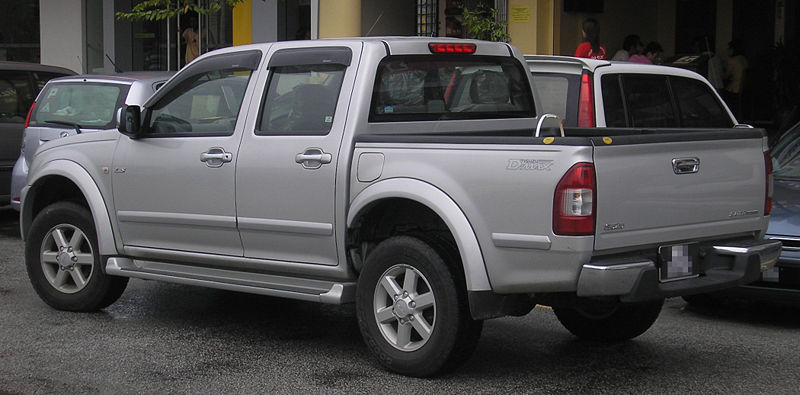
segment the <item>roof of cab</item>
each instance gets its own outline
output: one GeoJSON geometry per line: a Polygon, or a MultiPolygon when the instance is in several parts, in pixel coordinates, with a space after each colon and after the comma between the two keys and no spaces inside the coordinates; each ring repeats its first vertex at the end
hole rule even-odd
{"type": "Polygon", "coordinates": [[[506,56],[516,53],[514,47],[506,43],[466,39],[443,37],[384,36],[375,36],[373,37],[360,37],[328,38],[316,40],[285,41],[274,43],[261,43],[244,45],[219,49],[202,55],[199,59],[220,54],[251,50],[259,50],[264,51],[271,45],[304,47],[325,46],[341,44],[365,43],[376,44],[387,47],[392,55],[405,54],[431,54],[428,43],[473,43],[477,45],[475,55],[483,55],[506,56]]]}

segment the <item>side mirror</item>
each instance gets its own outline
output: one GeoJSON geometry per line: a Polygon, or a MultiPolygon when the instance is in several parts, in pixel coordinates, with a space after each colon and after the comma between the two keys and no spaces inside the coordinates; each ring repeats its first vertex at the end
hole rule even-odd
{"type": "Polygon", "coordinates": [[[142,127],[141,120],[141,107],[132,105],[122,107],[121,112],[121,118],[118,124],[118,130],[123,134],[134,139],[139,137],[142,133],[144,128],[142,127]]]}

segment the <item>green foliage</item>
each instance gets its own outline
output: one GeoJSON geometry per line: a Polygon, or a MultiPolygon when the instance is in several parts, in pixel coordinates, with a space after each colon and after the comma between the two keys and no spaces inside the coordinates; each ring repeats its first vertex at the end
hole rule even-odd
{"type": "Polygon", "coordinates": [[[466,28],[468,37],[475,39],[502,42],[510,42],[510,37],[506,30],[506,22],[497,22],[497,16],[498,10],[494,8],[487,9],[484,5],[480,5],[477,10],[473,11],[466,8],[464,10],[464,19],[463,24],[466,28]]]}
{"type": "Polygon", "coordinates": [[[245,0],[209,0],[206,6],[200,5],[200,0],[159,0],[144,0],[135,5],[130,12],[116,12],[117,19],[123,19],[135,21],[159,21],[176,17],[176,16],[193,12],[203,15],[213,14],[221,10],[225,2],[230,8],[245,0]]]}

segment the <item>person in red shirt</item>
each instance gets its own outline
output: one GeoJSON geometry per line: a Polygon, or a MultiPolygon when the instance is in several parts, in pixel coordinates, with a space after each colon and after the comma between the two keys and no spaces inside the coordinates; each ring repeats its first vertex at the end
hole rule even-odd
{"type": "Polygon", "coordinates": [[[578,46],[574,55],[576,57],[604,60],[606,59],[606,46],[599,43],[599,26],[597,21],[593,18],[587,18],[582,25],[582,34],[584,41],[578,46]]]}

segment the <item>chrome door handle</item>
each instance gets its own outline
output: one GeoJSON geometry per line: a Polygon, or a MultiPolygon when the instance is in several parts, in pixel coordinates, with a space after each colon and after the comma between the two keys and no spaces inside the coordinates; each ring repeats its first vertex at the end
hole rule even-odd
{"type": "Polygon", "coordinates": [[[205,152],[201,153],[200,157],[200,161],[206,163],[206,165],[210,167],[215,168],[221,167],[224,163],[228,163],[232,161],[232,154],[226,151],[220,147],[214,147],[205,152]]]}
{"type": "Polygon", "coordinates": [[[318,148],[308,148],[302,153],[295,155],[295,163],[302,164],[304,168],[309,169],[316,169],[320,168],[323,164],[327,164],[331,163],[332,159],[332,155],[329,153],[325,153],[322,149],[318,148]]]}
{"type": "Polygon", "coordinates": [[[692,174],[698,172],[700,163],[699,158],[676,158],[672,160],[672,165],[674,173],[679,175],[682,174],[692,174]]]}

